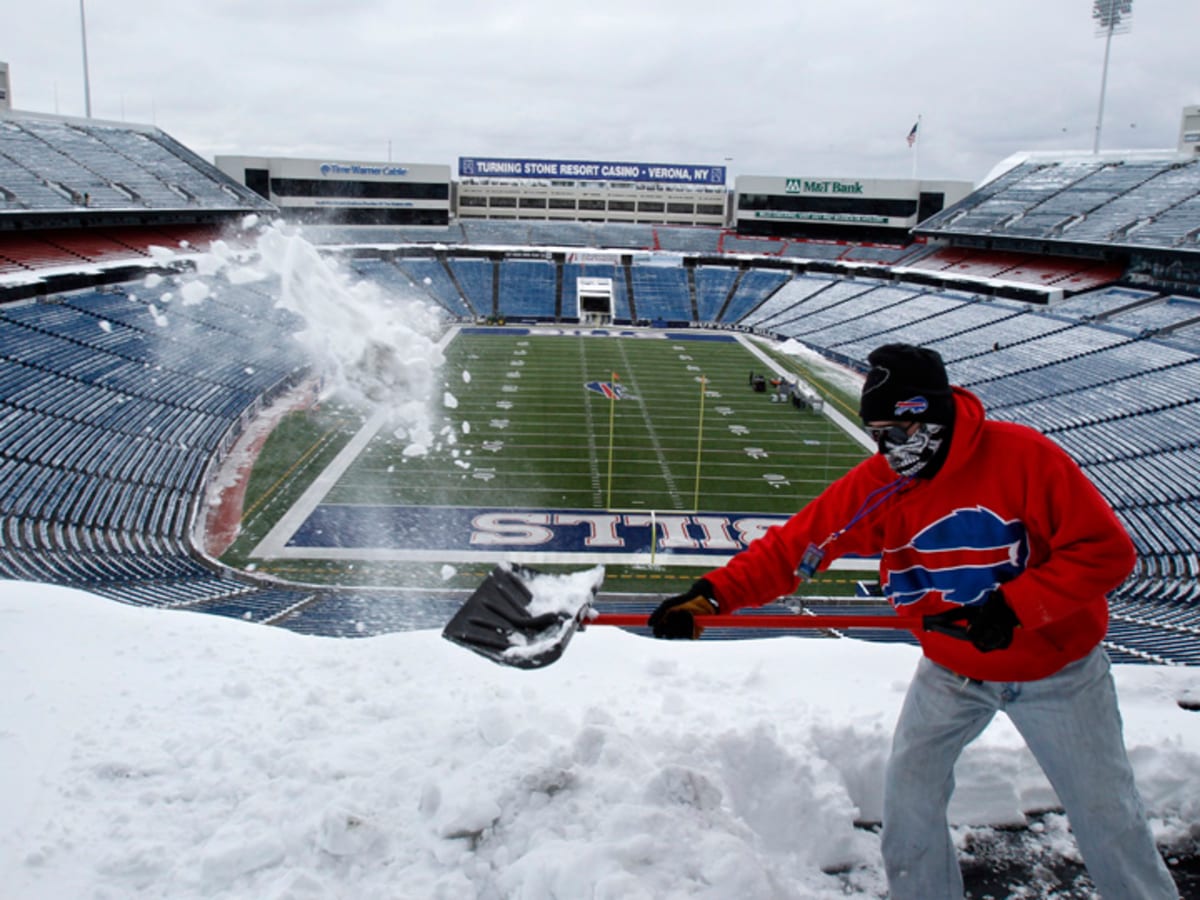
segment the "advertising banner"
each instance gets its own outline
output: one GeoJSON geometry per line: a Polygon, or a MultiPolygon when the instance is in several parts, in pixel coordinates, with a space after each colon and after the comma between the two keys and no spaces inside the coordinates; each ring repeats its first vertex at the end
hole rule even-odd
{"type": "Polygon", "coordinates": [[[499,158],[459,157],[459,176],[469,178],[536,179],[610,181],[683,184],[701,186],[725,186],[726,167],[658,163],[499,158]]]}

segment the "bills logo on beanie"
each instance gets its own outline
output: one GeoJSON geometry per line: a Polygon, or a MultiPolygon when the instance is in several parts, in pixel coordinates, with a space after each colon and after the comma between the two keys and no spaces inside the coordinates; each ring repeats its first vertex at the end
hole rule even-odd
{"type": "Polygon", "coordinates": [[[871,367],[863,386],[860,404],[860,417],[864,422],[881,421],[919,421],[951,425],[954,415],[954,401],[942,358],[935,350],[906,344],[887,344],[872,350],[867,360],[871,367]]]}

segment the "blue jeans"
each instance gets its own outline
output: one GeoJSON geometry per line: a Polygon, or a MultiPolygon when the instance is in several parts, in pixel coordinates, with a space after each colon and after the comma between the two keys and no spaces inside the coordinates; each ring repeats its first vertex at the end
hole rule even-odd
{"type": "Polygon", "coordinates": [[[1049,780],[1065,810],[1092,881],[1106,900],[1177,900],[1175,883],[1154,843],[1123,743],[1122,724],[1107,656],[1099,646],[1086,657],[1039,681],[1006,683],[969,681],[922,657],[909,689],[896,728],[885,778],[882,850],[892,900],[962,900],[964,885],[948,827],[947,808],[955,785],[953,768],[964,747],[982,732],[999,709],[1009,716],[1049,780]]]}

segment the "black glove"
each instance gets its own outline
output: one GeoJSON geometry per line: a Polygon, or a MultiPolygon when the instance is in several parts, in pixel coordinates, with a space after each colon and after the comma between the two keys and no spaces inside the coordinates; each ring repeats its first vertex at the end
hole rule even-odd
{"type": "Polygon", "coordinates": [[[656,638],[678,639],[682,638],[698,639],[703,631],[703,627],[697,624],[694,617],[701,615],[713,615],[719,613],[719,603],[713,598],[714,590],[712,584],[701,577],[686,592],[666,599],[652,612],[647,621],[656,638]]]}
{"type": "Polygon", "coordinates": [[[970,641],[975,648],[984,653],[1007,648],[1011,644],[1014,630],[1020,623],[1014,612],[1005,600],[1001,591],[998,589],[991,591],[986,601],[978,607],[963,607],[924,617],[924,630],[937,632],[970,641]],[[963,621],[965,625],[955,624],[963,621]]]}

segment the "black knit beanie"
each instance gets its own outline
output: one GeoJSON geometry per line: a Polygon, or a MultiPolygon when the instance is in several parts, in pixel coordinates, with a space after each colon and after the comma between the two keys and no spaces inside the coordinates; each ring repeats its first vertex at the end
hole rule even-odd
{"type": "Polygon", "coordinates": [[[864,422],[881,421],[919,421],[952,425],[954,417],[954,401],[942,358],[935,350],[906,344],[887,344],[874,349],[868,357],[870,368],[863,386],[860,404],[860,417],[864,422]]]}

